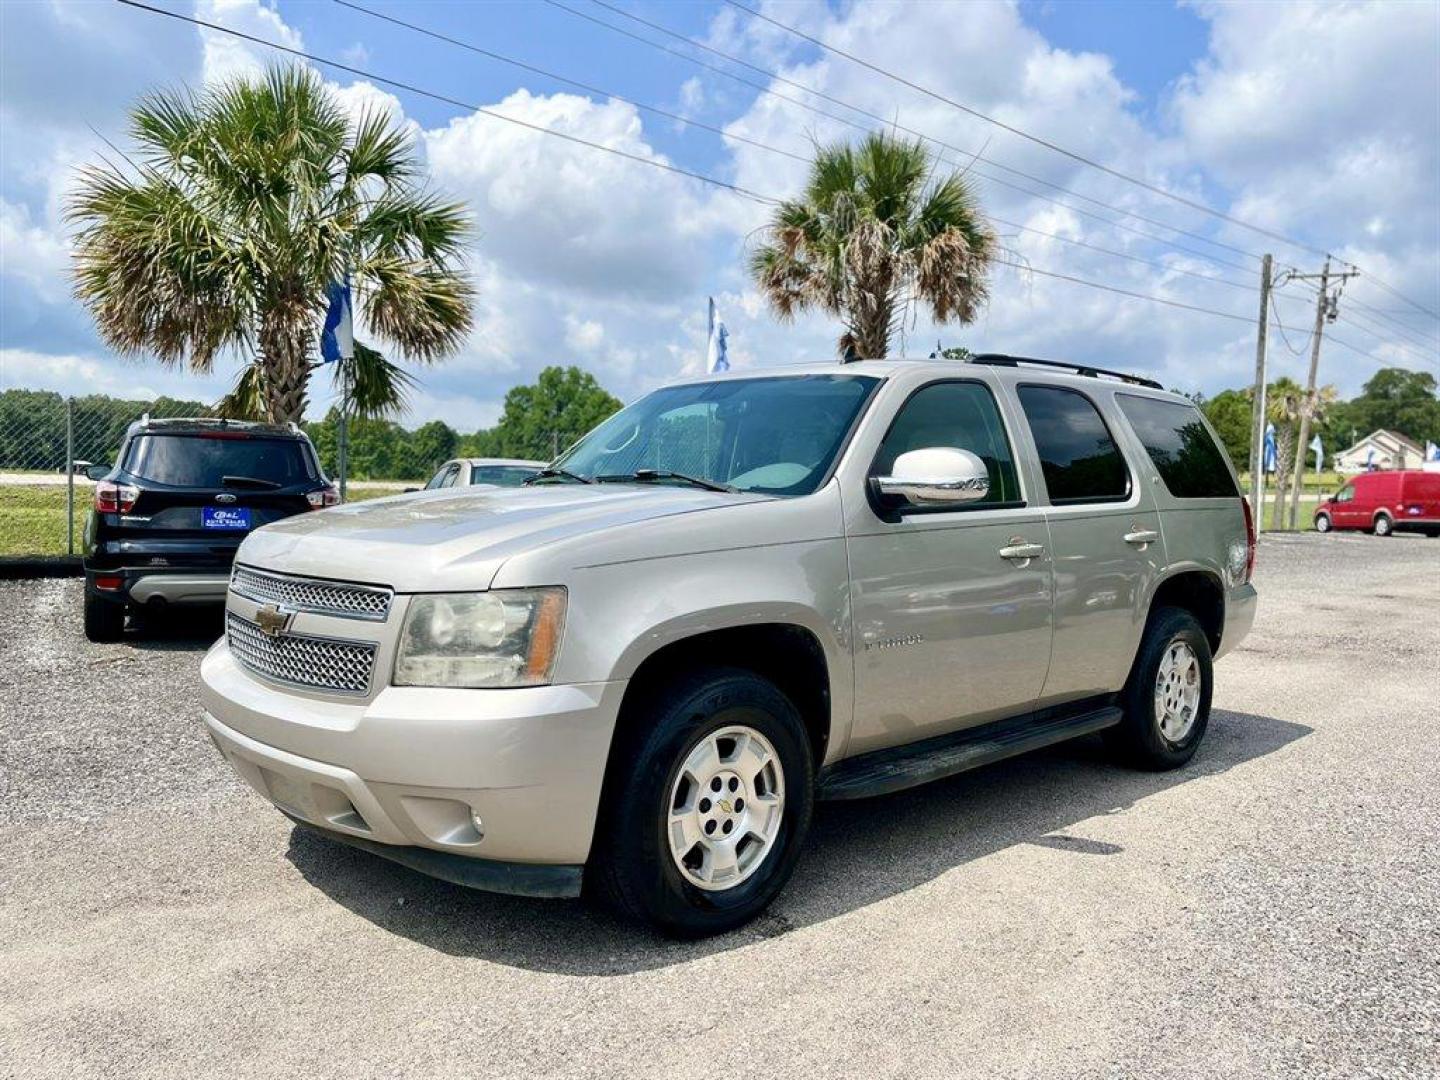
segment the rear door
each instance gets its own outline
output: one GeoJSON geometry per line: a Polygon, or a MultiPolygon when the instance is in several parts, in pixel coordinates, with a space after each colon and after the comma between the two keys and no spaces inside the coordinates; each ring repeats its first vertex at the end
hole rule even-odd
{"type": "Polygon", "coordinates": [[[1108,387],[1091,391],[1058,384],[1019,383],[1013,391],[1027,423],[1029,438],[1041,467],[1053,564],[1054,591],[1052,651],[1039,704],[1048,705],[1115,691],[1124,684],[1143,630],[1148,597],[1166,562],[1156,503],[1122,449],[1096,400],[1108,387]]]}
{"type": "Polygon", "coordinates": [[[308,444],[298,439],[236,431],[176,432],[142,432],[131,441],[119,468],[140,493],[128,512],[116,515],[114,538],[123,557],[143,557],[158,565],[193,566],[228,564],[240,542],[254,529],[311,508],[306,495],[321,484],[320,472],[308,444]]]}

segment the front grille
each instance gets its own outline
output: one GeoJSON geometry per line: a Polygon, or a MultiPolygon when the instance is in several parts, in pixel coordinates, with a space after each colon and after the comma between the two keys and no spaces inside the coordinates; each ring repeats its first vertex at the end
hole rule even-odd
{"type": "Polygon", "coordinates": [[[305,611],[350,618],[383,621],[387,618],[393,595],[390,589],[277,574],[237,565],[233,571],[230,587],[236,593],[257,601],[281,604],[298,611],[305,611]]]}
{"type": "Polygon", "coordinates": [[[265,678],[301,687],[334,693],[365,694],[369,689],[378,647],[376,643],[356,642],[302,635],[284,634],[272,638],[253,623],[230,612],[226,618],[227,638],[230,649],[243,666],[265,678]]]}

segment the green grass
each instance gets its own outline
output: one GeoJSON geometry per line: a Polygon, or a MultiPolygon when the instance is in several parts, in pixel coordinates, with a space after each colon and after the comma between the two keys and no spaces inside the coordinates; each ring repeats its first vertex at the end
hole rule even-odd
{"type": "MultiPolygon", "coordinates": [[[[0,555],[64,555],[66,551],[66,489],[63,484],[54,486],[0,485],[0,555]]],[[[79,548],[84,512],[88,507],[90,492],[88,488],[76,489],[76,547],[79,548]]]]}
{"type": "MultiPolygon", "coordinates": [[[[64,485],[0,485],[0,556],[53,556],[67,554],[66,489],[64,485]]],[[[93,498],[91,486],[77,484],[75,490],[75,551],[80,552],[85,518],[93,498]]],[[[397,493],[401,490],[368,487],[349,489],[349,502],[362,501],[397,493]]]]}

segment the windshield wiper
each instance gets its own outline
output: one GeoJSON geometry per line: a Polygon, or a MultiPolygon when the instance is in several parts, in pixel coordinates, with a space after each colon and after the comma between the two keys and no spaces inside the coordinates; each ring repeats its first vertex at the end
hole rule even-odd
{"type": "Polygon", "coordinates": [[[232,487],[230,486],[252,487],[270,490],[279,488],[284,485],[274,481],[256,477],[237,475],[226,475],[221,477],[221,486],[232,487]]]}
{"type": "Polygon", "coordinates": [[[560,478],[584,484],[590,484],[596,481],[572,472],[566,469],[557,467],[547,467],[522,480],[522,486],[528,486],[541,479],[554,478],[560,478]]]}
{"type": "Polygon", "coordinates": [[[687,474],[668,470],[641,469],[629,474],[602,475],[595,478],[597,482],[651,482],[659,480],[676,480],[708,490],[733,494],[739,490],[728,485],[687,474]]]}

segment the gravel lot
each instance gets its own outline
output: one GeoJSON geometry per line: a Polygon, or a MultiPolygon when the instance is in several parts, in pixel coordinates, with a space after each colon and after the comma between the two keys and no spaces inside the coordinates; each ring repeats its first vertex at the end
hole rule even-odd
{"type": "Polygon", "coordinates": [[[469,893],[296,831],[225,769],[196,721],[195,673],[219,619],[168,625],[118,646],[90,646],[81,638],[78,581],[0,582],[0,1076],[596,1076],[633,1077],[1030,1076],[1440,1076],[1440,540],[1300,535],[1265,540],[1260,553],[1261,615],[1247,644],[1220,665],[1211,731],[1195,763],[1174,775],[1142,775],[1113,768],[1087,740],[891,798],[822,807],[803,865],[768,917],[739,933],[700,944],[672,944],[572,902],[529,901],[469,893]]]}

